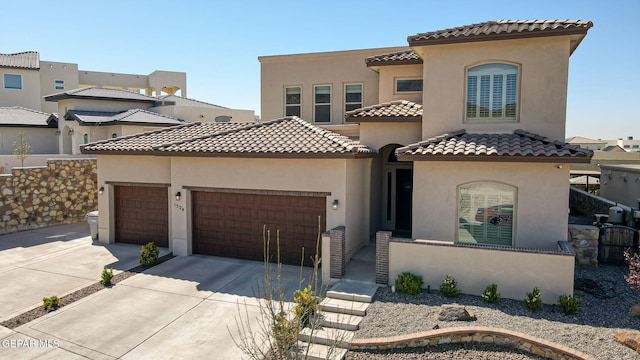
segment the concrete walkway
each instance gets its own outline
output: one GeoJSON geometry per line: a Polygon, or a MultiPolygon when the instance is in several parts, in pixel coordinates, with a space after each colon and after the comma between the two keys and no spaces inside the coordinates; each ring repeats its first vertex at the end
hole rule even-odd
{"type": "MultiPolygon", "coordinates": [[[[237,359],[245,357],[234,344],[231,334],[237,335],[238,325],[236,321],[239,313],[249,319],[254,331],[258,329],[259,308],[253,294],[259,281],[264,278],[264,264],[256,262],[196,255],[187,257],[176,257],[145,272],[129,278],[112,287],[98,292],[11,331],[0,326],[0,358],[25,359],[45,358],[136,359],[146,358],[161,359],[237,359]]],[[[40,305],[42,297],[71,291],[95,282],[98,278],[104,264],[122,270],[126,269],[132,261],[136,264],[140,246],[135,246],[135,258],[131,249],[118,254],[124,244],[102,246],[94,244],[85,236],[78,238],[87,228],[82,224],[45,229],[24,236],[25,242],[0,237],[0,277],[3,289],[0,293],[0,307],[4,306],[3,316],[7,317],[35,304],[40,305]],[[6,280],[10,285],[10,292],[4,290],[6,280]],[[5,301],[14,303],[11,307],[3,305],[5,301]],[[42,275],[33,279],[34,274],[42,275]]],[[[282,266],[282,278],[288,294],[299,287],[300,268],[293,266],[282,266]]],[[[309,270],[305,268],[304,276],[309,277],[309,270]]]]}

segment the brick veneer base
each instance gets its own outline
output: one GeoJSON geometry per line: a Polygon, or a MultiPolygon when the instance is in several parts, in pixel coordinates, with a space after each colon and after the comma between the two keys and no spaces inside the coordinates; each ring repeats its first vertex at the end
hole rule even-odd
{"type": "Polygon", "coordinates": [[[487,327],[455,327],[427,331],[411,334],[381,338],[359,339],[352,340],[350,350],[383,350],[429,346],[435,346],[440,344],[474,342],[489,343],[521,350],[533,354],[556,360],[572,359],[585,360],[595,360],[595,358],[576,350],[538,338],[514,331],[504,329],[487,327]]]}

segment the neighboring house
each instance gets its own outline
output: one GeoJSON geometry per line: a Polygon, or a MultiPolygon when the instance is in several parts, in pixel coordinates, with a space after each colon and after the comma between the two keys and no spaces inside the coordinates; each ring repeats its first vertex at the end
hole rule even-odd
{"type": "MultiPolygon", "coordinates": [[[[281,56],[261,57],[262,116],[279,119],[257,124],[216,124],[188,125],[85,145],[81,152],[99,156],[98,185],[104,189],[100,202],[99,237],[105,242],[119,241],[144,243],[146,231],[130,232],[126,229],[157,229],[167,234],[166,244],[178,255],[201,253],[262,260],[262,225],[288,239],[280,244],[288,254],[299,254],[301,239],[315,240],[315,221],[319,216],[321,231],[344,225],[346,236],[344,253],[347,260],[380,230],[391,230],[395,237],[428,240],[444,245],[472,243],[492,249],[531,249],[553,253],[567,236],[570,163],[588,163],[593,152],[564,142],[569,58],[593,24],[585,21],[554,20],[488,22],[409,36],[409,47],[281,56]],[[132,220],[127,214],[142,211],[131,207],[150,197],[159,213],[132,220]]],[[[573,291],[572,259],[559,268],[543,260],[532,260],[536,274],[523,270],[522,278],[507,287],[509,297],[522,296],[523,287],[533,288],[532,280],[553,283],[544,301],[553,303],[559,293],[573,291]]],[[[390,263],[408,265],[412,260],[428,267],[436,251],[419,254],[408,252],[406,256],[390,248],[390,263]]],[[[486,286],[491,269],[468,271],[463,282],[468,287],[486,286]]],[[[456,263],[473,264],[476,259],[465,250],[457,252],[456,263]]],[[[502,251],[512,263],[527,255],[502,251]]],[[[549,255],[555,261],[563,256],[549,255]]]]}
{"type": "Polygon", "coordinates": [[[0,92],[0,106],[20,106],[45,112],[55,113],[58,109],[54,104],[46,102],[43,98],[48,95],[67,90],[71,90],[82,87],[101,87],[131,90],[135,92],[143,92],[148,95],[174,94],[178,93],[182,96],[187,96],[186,81],[186,73],[157,70],[148,75],[90,71],[78,69],[78,64],[61,62],[45,61],[40,60],[38,51],[28,51],[11,54],[0,54],[0,72],[4,78],[0,92]]]}
{"type": "Polygon", "coordinates": [[[631,151],[635,152],[640,151],[640,139],[636,139],[635,140],[633,136],[629,136],[625,139],[623,138],[619,138],[616,140],[605,140],[606,144],[612,146],[616,146],[616,145],[622,148],[626,151],[631,151]]]}
{"type": "Polygon", "coordinates": [[[0,154],[13,154],[15,143],[20,141],[19,131],[23,131],[24,137],[29,145],[32,154],[50,154],[58,152],[58,145],[56,139],[56,132],[58,120],[55,115],[42,112],[17,106],[12,107],[0,107],[0,154]]]}
{"type": "Polygon", "coordinates": [[[607,141],[597,140],[583,137],[575,136],[565,140],[569,144],[579,146],[585,149],[592,150],[603,150],[607,145],[607,141]]]}
{"type": "Polygon", "coordinates": [[[640,208],[640,165],[601,165],[600,196],[612,201],[637,209],[640,208]]]}
{"type": "Polygon", "coordinates": [[[249,110],[233,109],[196,100],[174,95],[162,95],[157,97],[160,101],[159,106],[152,107],[149,110],[190,122],[256,122],[254,110],[249,110]]]}

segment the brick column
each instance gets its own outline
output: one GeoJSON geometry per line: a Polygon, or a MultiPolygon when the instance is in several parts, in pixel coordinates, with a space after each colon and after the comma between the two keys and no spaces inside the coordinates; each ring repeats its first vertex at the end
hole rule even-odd
{"type": "Polygon", "coordinates": [[[346,262],[345,255],[345,226],[339,226],[329,231],[330,235],[330,277],[333,278],[340,279],[344,276],[345,272],[345,266],[346,262]]]}
{"type": "Polygon", "coordinates": [[[377,284],[385,285],[389,285],[389,242],[392,236],[392,232],[386,231],[378,231],[376,234],[376,261],[375,276],[377,284]]]}

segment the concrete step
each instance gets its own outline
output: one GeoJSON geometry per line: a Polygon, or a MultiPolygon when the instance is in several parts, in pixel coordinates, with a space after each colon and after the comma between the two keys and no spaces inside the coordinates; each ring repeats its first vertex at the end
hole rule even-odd
{"type": "Polygon", "coordinates": [[[372,303],[372,296],[366,295],[357,294],[330,290],[326,292],[326,298],[340,299],[349,301],[353,301],[367,303],[372,303]]]}
{"type": "Polygon", "coordinates": [[[378,286],[374,284],[355,282],[342,281],[330,287],[332,288],[326,293],[326,297],[330,298],[361,302],[371,303],[378,288],[378,286]]]}
{"type": "Polygon", "coordinates": [[[325,311],[353,315],[364,316],[368,307],[371,304],[367,302],[359,302],[355,301],[345,300],[334,298],[326,298],[318,305],[318,309],[325,311]]]}
{"type": "Polygon", "coordinates": [[[318,313],[321,317],[320,325],[324,327],[330,327],[339,329],[346,330],[354,331],[358,329],[359,325],[363,318],[360,316],[321,311],[318,311],[318,313]]]}
{"type": "Polygon", "coordinates": [[[336,347],[348,349],[351,341],[355,334],[351,331],[332,328],[321,328],[313,330],[307,326],[299,333],[298,338],[300,340],[309,343],[325,345],[332,345],[336,347]]]}
{"type": "Polygon", "coordinates": [[[304,342],[299,342],[300,349],[300,353],[298,356],[299,359],[316,360],[343,360],[347,352],[347,349],[334,347],[333,348],[326,345],[316,344],[311,344],[304,342]]]}

